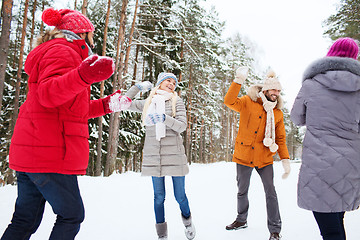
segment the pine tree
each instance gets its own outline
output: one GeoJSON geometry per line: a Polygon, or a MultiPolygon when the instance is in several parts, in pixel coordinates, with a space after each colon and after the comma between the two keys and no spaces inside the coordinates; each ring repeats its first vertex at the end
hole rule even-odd
{"type": "Polygon", "coordinates": [[[334,40],[340,37],[350,37],[355,39],[360,40],[360,29],[359,25],[360,17],[360,0],[341,0],[341,1],[338,7],[337,13],[332,15],[324,22],[324,26],[328,28],[323,34],[328,36],[334,40]]]}

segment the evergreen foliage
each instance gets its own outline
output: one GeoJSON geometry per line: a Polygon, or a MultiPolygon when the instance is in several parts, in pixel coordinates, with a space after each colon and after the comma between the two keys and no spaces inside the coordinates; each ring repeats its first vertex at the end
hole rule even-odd
{"type": "Polygon", "coordinates": [[[360,40],[360,23],[359,25],[360,17],[360,0],[341,0],[336,13],[332,15],[324,22],[324,26],[328,29],[323,33],[331,38],[331,39],[335,40],[340,37],[350,37],[355,39],[360,40]]]}
{"type": "MultiPolygon", "coordinates": [[[[249,66],[251,70],[247,81],[240,94],[245,94],[248,86],[258,82],[262,77],[258,73],[265,72],[255,64],[252,53],[257,50],[249,47],[239,33],[225,40],[221,36],[224,23],[219,18],[215,9],[207,10],[200,6],[200,0],[147,0],[141,1],[136,18],[133,42],[129,46],[129,34],[134,12],[135,0],[130,0],[127,12],[125,31],[125,50],[130,47],[130,56],[128,66],[125,73],[120,73],[124,81],[122,92],[126,92],[135,82],[148,80],[155,84],[157,75],[161,72],[171,72],[177,75],[179,79],[179,94],[187,105],[188,128],[183,134],[185,147],[189,162],[198,162],[205,163],[219,161],[230,161],[238,126],[238,115],[224,106],[223,98],[234,76],[235,69],[242,65],[249,66]]],[[[12,30],[2,110],[0,117],[0,179],[8,169],[8,149],[12,133],[10,124],[10,120],[13,113],[13,105],[19,50],[21,26],[23,13],[21,0],[14,0],[12,30]]],[[[141,114],[123,110],[120,115],[119,142],[115,168],[116,172],[135,171],[141,171],[141,162],[145,131],[141,123],[141,114]]],[[[88,175],[94,175],[98,141],[102,141],[102,167],[105,164],[108,146],[110,115],[102,116],[103,128],[103,135],[99,140],[97,119],[89,119],[90,145],[88,175]]],[[[88,1],[87,15],[95,27],[95,46],[94,53],[101,55],[102,51],[107,7],[107,0],[88,1]]],[[[112,1],[108,30],[106,49],[106,55],[116,59],[119,26],[120,20],[121,1],[112,1]]],[[[41,32],[41,18],[42,6],[49,7],[53,3],[43,0],[38,0],[36,5],[31,0],[29,12],[36,8],[34,36],[41,32]]],[[[287,132],[299,142],[298,129],[288,121],[287,132]]],[[[97,100],[100,96],[100,84],[92,84],[91,89],[91,98],[97,100]]],[[[30,16],[26,39],[25,57],[31,49],[29,43],[31,36],[31,20],[30,16]]],[[[113,89],[114,76],[105,81],[105,96],[111,94],[113,89]]],[[[20,105],[26,100],[26,85],[22,83],[20,105]]],[[[147,94],[136,96],[141,99],[147,98],[147,94]]],[[[72,8],[73,2],[68,2],[68,8],[72,8]]],[[[24,73],[22,77],[24,83],[27,78],[24,73]]],[[[288,120],[288,111],[284,112],[288,120]]],[[[78,11],[81,6],[77,5],[78,11]]]]}

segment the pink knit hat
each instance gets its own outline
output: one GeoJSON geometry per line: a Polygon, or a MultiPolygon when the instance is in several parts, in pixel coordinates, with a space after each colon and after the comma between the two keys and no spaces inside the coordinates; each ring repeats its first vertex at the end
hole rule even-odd
{"type": "Polygon", "coordinates": [[[80,12],[68,9],[64,9],[56,10],[52,8],[49,8],[43,11],[42,18],[43,22],[50,26],[55,26],[57,29],[62,30],[67,30],[71,31],[75,33],[82,33],[91,32],[95,30],[93,25],[87,17],[80,13],[80,12]]]}
{"type": "Polygon", "coordinates": [[[346,37],[347,38],[340,38],[336,40],[330,48],[327,54],[327,56],[332,56],[345,57],[350,58],[357,59],[358,55],[359,48],[357,44],[354,39],[346,37]]]}

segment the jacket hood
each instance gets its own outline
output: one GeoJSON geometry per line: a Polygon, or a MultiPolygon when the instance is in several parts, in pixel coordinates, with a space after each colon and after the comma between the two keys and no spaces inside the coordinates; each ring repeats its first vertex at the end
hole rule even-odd
{"type": "Polygon", "coordinates": [[[28,55],[25,64],[24,68],[26,73],[30,75],[32,70],[38,63],[42,58],[43,55],[48,51],[50,47],[53,47],[59,44],[61,45],[65,45],[73,49],[80,54],[84,60],[88,55],[89,48],[87,46],[85,40],[81,39],[69,38],[67,33],[55,29],[46,32],[45,34],[37,38],[34,47],[35,47],[28,55]],[[83,45],[86,46],[85,49],[81,46],[83,45]]]}
{"type": "Polygon", "coordinates": [[[360,90],[360,65],[359,61],[350,58],[338,57],[326,57],[313,62],[305,71],[303,77],[303,81],[310,79],[314,80],[331,89],[339,91],[350,92],[356,91],[360,90]]]}
{"type": "MultiPolygon", "coordinates": [[[[262,85],[258,84],[259,85],[254,85],[249,88],[247,94],[250,98],[252,101],[256,102],[260,101],[261,103],[262,101],[259,95],[259,92],[262,91],[262,85]]],[[[284,104],[283,100],[281,96],[279,96],[277,102],[276,108],[281,109],[283,108],[284,104]]]]}

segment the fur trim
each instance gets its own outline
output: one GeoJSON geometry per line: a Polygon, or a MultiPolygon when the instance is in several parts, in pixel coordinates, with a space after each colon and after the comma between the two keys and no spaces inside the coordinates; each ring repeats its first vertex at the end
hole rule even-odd
{"type": "Polygon", "coordinates": [[[312,78],[317,75],[329,71],[348,71],[356,75],[360,76],[360,65],[359,61],[356,60],[351,58],[339,57],[325,57],[315,61],[311,64],[309,66],[305,71],[303,77],[303,82],[307,79],[312,78]]]}
{"type": "MultiPolygon", "coordinates": [[[[257,102],[258,100],[259,97],[260,99],[259,92],[263,90],[262,89],[263,85],[259,84],[257,84],[250,87],[249,88],[247,94],[250,98],[252,101],[257,102]]],[[[283,99],[280,95],[277,101],[278,102],[276,106],[277,109],[282,109],[284,105],[283,99]]]]}
{"type": "Polygon", "coordinates": [[[34,48],[38,46],[43,43],[53,39],[60,38],[66,38],[64,33],[63,33],[59,30],[55,28],[53,29],[47,29],[44,33],[37,37],[35,43],[34,41],[33,48],[34,48]]]}

